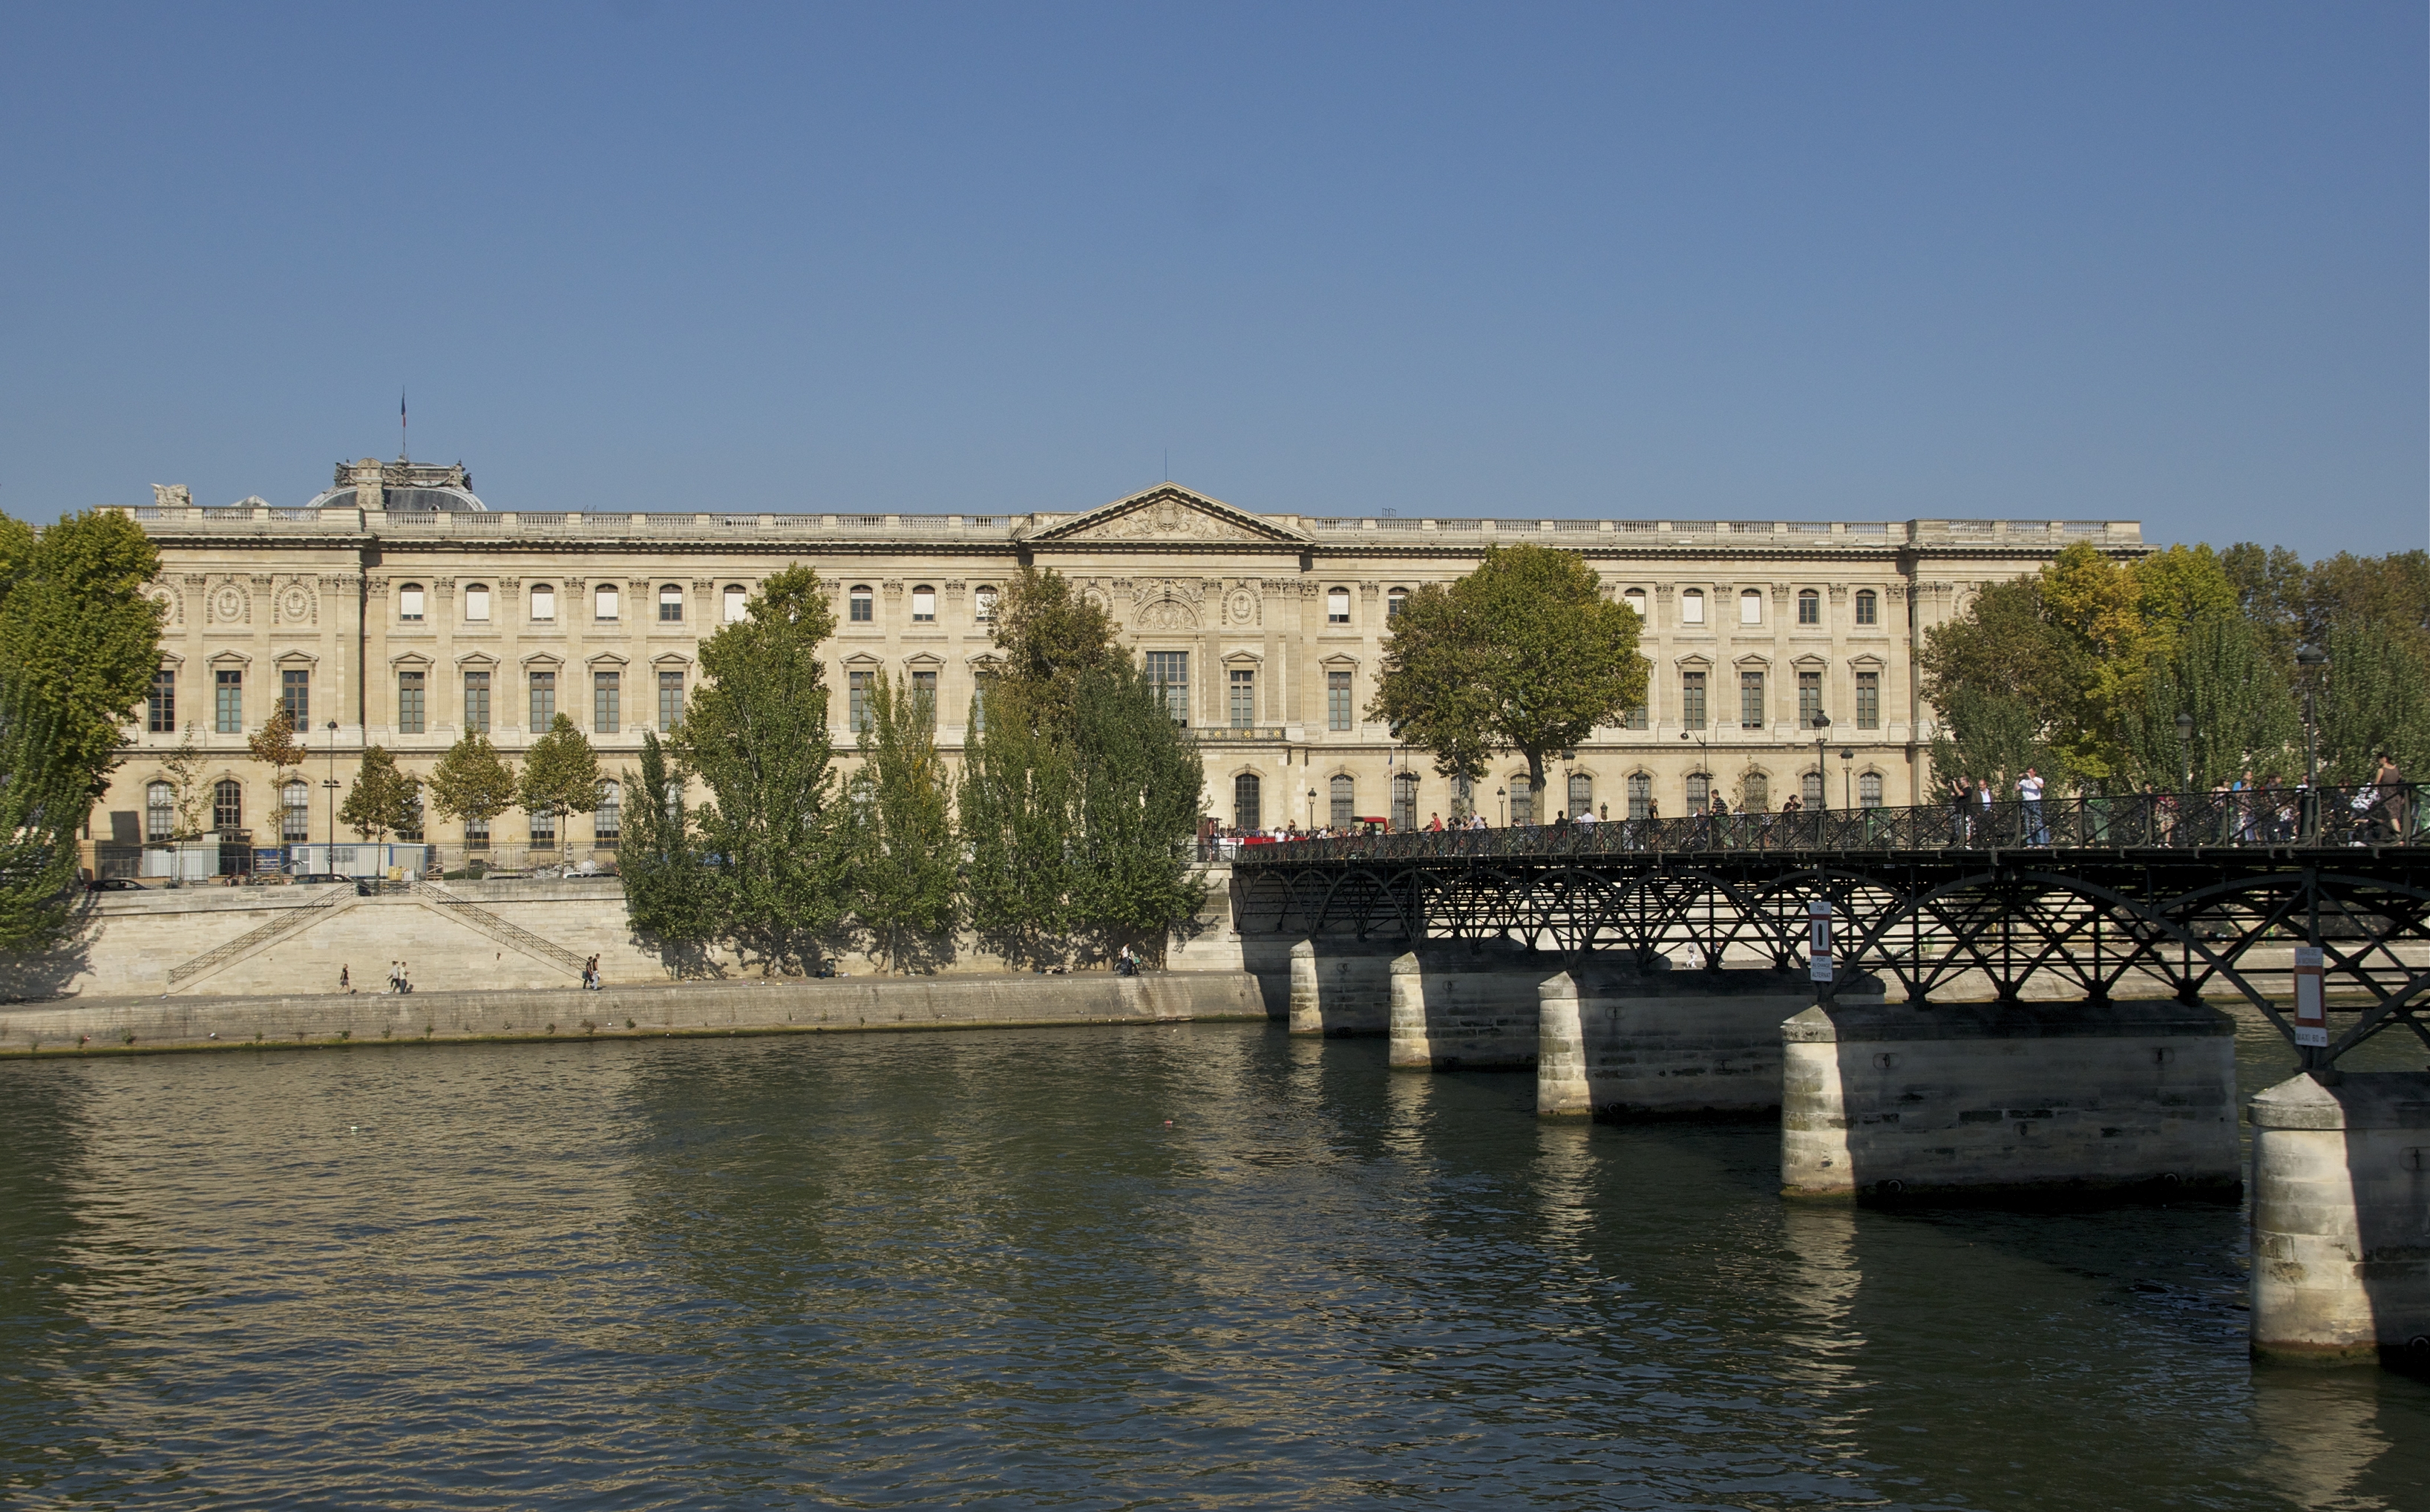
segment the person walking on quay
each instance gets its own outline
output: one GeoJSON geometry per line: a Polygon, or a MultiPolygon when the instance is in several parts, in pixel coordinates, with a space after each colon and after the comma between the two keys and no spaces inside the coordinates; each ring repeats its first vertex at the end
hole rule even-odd
{"type": "Polygon", "coordinates": [[[341,972],[338,987],[339,992],[351,994],[353,990],[351,987],[349,970],[346,965],[341,964],[341,972]]]}

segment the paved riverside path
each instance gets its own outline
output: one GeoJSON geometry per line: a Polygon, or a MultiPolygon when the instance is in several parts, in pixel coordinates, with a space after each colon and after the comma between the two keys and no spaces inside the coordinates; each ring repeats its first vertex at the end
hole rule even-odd
{"type": "Polygon", "coordinates": [[[1267,1012],[1255,977],[1239,972],[1182,972],[1123,978],[1107,972],[811,979],[738,979],[563,989],[263,996],[81,999],[0,1007],[0,1056],[309,1045],[963,1028],[1265,1019],[1267,1012]]]}

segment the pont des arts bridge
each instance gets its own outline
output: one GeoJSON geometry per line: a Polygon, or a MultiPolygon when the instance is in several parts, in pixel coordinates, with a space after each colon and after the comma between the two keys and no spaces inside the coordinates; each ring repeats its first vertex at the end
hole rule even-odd
{"type": "Polygon", "coordinates": [[[2286,1036],[2298,1073],[2251,1099],[2255,1345],[2269,1354],[2338,1359],[2430,1347],[2430,1072],[2339,1070],[2339,1058],[2382,1035],[2429,1046],[2430,856],[2413,789],[2378,787],[1756,814],[1300,840],[1243,848],[1234,866],[1234,916],[1244,941],[1288,942],[1294,1033],[1387,1033],[1396,1069],[1534,1068],[1540,1114],[1612,1118],[1780,1113],[1783,1190],[1795,1197],[2034,1199],[2089,1193],[2235,1197],[2242,1184],[2230,1004],[2242,1003],[2286,1036]]]}

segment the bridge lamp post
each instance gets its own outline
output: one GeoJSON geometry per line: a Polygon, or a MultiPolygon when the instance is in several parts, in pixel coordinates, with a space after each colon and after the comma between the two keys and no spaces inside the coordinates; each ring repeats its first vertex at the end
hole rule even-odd
{"type": "Polygon", "coordinates": [[[1817,811],[1827,812],[1827,738],[1831,721],[1826,712],[1819,708],[1812,715],[1812,726],[1816,732],[1818,787],[1821,796],[1817,811]]]}
{"type": "Polygon", "coordinates": [[[1843,807],[1852,812],[1856,811],[1856,806],[1853,796],[1853,761],[1855,754],[1852,748],[1842,748],[1840,755],[1843,764],[1843,807]]]}
{"type": "Polygon", "coordinates": [[[328,796],[329,821],[329,870],[334,871],[334,851],[337,823],[335,810],[339,784],[334,775],[335,744],[339,726],[338,722],[331,720],[325,724],[329,739],[328,753],[328,773],[324,785],[328,796]]]}
{"type": "Polygon", "coordinates": [[[1499,827],[1507,827],[1506,789],[1498,787],[1496,792],[1499,827]]]}
{"type": "Polygon", "coordinates": [[[2174,721],[2181,744],[2182,792],[2190,794],[2194,787],[2190,762],[2190,743],[2195,728],[2195,722],[2190,714],[2181,712],[2174,721]]]}
{"type": "MultiPolygon", "coordinates": [[[[1708,739],[1699,730],[1693,736],[1699,746],[1698,773],[1706,776],[1708,783],[1708,806],[1709,803],[1709,781],[1710,773],[1708,739]]],[[[1679,737],[1684,743],[1691,738],[1690,732],[1683,729],[1679,737]]]]}
{"type": "Polygon", "coordinates": [[[2305,643],[2297,648],[2295,657],[2304,684],[2304,717],[2306,734],[2306,778],[2303,802],[2302,829],[2306,837],[2318,831],[2318,791],[2317,734],[2315,696],[2318,684],[2330,665],[2331,659],[2325,649],[2305,643]]]}

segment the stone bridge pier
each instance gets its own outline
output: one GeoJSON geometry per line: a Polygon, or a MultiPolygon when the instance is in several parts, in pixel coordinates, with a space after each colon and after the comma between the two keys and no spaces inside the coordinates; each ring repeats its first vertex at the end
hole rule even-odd
{"type": "MultiPolygon", "coordinates": [[[[1544,979],[1540,987],[1537,1110],[1543,1117],[1648,1118],[1772,1114],[1782,1107],[1783,1024],[1812,1004],[1812,984],[1805,972],[1758,969],[1673,970],[1658,955],[1647,968],[1629,958],[1580,965],[1544,979]]],[[[1843,995],[1863,992],[1878,999],[1880,985],[1868,978],[1843,987],[1843,995]]]]}
{"type": "Polygon", "coordinates": [[[2402,1349],[2418,1358],[2430,1344],[2430,1073],[2306,1072],[2258,1093],[2251,1101],[2253,1189],[2251,1338],[2256,1355],[2291,1361],[2327,1363],[2369,1361],[2402,1349]]]}

